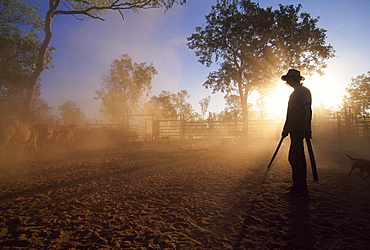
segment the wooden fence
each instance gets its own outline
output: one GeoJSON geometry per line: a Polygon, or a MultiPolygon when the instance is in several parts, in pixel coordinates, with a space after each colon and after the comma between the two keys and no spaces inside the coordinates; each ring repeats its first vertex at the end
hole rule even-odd
{"type": "MultiPolygon", "coordinates": [[[[191,138],[239,138],[243,137],[243,125],[241,121],[215,121],[211,120],[205,121],[166,120],[155,120],[152,132],[154,136],[153,140],[162,139],[176,139],[181,140],[191,138]]],[[[370,117],[364,117],[346,112],[325,113],[323,116],[314,115],[312,122],[313,137],[328,138],[333,139],[337,138],[353,140],[370,140],[370,117]]],[[[284,120],[249,120],[247,124],[248,138],[275,138],[280,136],[284,124],[284,120]]]]}
{"type": "Polygon", "coordinates": [[[338,138],[351,139],[370,140],[370,117],[366,117],[351,113],[344,110],[344,111],[332,113],[328,113],[320,116],[321,115],[314,116],[312,124],[314,132],[320,136],[326,138],[338,138]]]}
{"type": "MultiPolygon", "coordinates": [[[[153,140],[174,139],[180,140],[189,139],[227,138],[241,138],[243,135],[243,125],[241,121],[215,121],[211,120],[203,121],[168,120],[167,120],[155,120],[153,123],[153,131],[152,129],[153,140]]],[[[249,120],[248,126],[249,136],[258,138],[263,137],[269,137],[281,132],[283,121],[275,120],[249,120]]]]}
{"type": "MultiPolygon", "coordinates": [[[[243,126],[242,121],[218,121],[210,119],[203,121],[187,121],[183,119],[177,120],[158,120],[153,116],[145,115],[146,117],[130,124],[130,131],[135,131],[138,135],[138,139],[147,141],[158,140],[181,140],[193,138],[193,139],[222,138],[243,138],[243,126]]],[[[312,123],[313,136],[323,138],[337,138],[353,140],[370,140],[370,117],[362,117],[356,114],[352,114],[347,110],[342,110],[344,111],[327,113],[314,112],[312,123]]],[[[279,138],[284,124],[284,120],[273,120],[263,119],[259,120],[253,119],[247,122],[247,138],[279,138]]],[[[94,127],[119,128],[121,125],[113,124],[90,124],[86,127],[94,127]]]]}

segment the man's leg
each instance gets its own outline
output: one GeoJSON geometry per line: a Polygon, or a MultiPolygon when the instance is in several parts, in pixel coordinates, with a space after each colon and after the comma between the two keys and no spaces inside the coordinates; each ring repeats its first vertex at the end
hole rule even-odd
{"type": "Polygon", "coordinates": [[[307,167],[304,150],[303,141],[304,137],[303,135],[303,131],[296,131],[292,133],[290,133],[291,141],[288,160],[292,168],[292,172],[293,186],[295,188],[306,190],[307,188],[307,183],[306,179],[307,175],[307,167]]]}

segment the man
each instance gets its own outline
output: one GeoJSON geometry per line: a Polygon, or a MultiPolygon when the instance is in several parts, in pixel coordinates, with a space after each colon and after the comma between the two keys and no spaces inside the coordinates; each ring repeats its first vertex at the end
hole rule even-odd
{"type": "Polygon", "coordinates": [[[288,194],[293,195],[308,195],[306,176],[307,178],[307,166],[305,157],[303,141],[305,137],[311,137],[311,123],[312,113],[311,106],[312,100],[310,91],[300,83],[305,79],[300,75],[300,71],[294,69],[290,69],[287,74],[281,77],[281,79],[294,89],[289,99],[287,114],[285,123],[282,134],[284,138],[290,134],[291,141],[288,159],[292,169],[292,176],[293,184],[288,194]]]}

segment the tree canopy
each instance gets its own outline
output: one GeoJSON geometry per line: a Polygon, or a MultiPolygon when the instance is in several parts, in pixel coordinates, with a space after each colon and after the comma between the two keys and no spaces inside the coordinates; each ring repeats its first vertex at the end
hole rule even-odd
{"type": "Polygon", "coordinates": [[[64,125],[74,124],[79,125],[79,124],[83,124],[85,120],[85,114],[82,112],[80,107],[78,107],[76,103],[71,101],[68,101],[66,102],[58,108],[60,112],[62,120],[64,125]]]}
{"type": "Polygon", "coordinates": [[[176,93],[172,93],[168,91],[163,91],[157,96],[152,96],[149,102],[149,106],[148,110],[152,113],[159,115],[159,119],[181,119],[182,116],[188,120],[194,119],[197,115],[194,110],[192,106],[187,100],[190,96],[187,90],[181,90],[176,93]]]}
{"type": "Polygon", "coordinates": [[[33,109],[32,107],[33,115],[33,120],[41,123],[44,122],[50,122],[51,120],[51,116],[53,109],[53,108],[48,105],[45,100],[41,99],[43,98],[36,97],[33,103],[33,109]]]}
{"type": "MultiPolygon", "coordinates": [[[[35,69],[37,55],[41,45],[37,33],[40,29],[42,25],[41,17],[36,13],[38,6],[30,6],[29,2],[18,1],[0,0],[0,91],[0,112],[2,117],[10,118],[11,117],[16,119],[20,118],[25,97],[25,90],[33,70],[35,69]]],[[[39,86],[39,82],[36,82],[35,95],[36,99],[40,95],[39,86]]],[[[41,99],[37,101],[37,105],[33,105],[33,109],[41,103],[47,104],[41,99]]],[[[50,55],[46,54],[46,63],[50,62],[50,55]]],[[[50,107],[46,109],[50,110],[50,107]]]]}
{"type": "Polygon", "coordinates": [[[317,27],[318,18],[312,18],[309,13],[301,12],[302,6],[281,5],[275,10],[271,7],[264,9],[257,3],[247,0],[218,0],[216,5],[212,6],[212,10],[206,17],[207,26],[203,27],[196,27],[196,32],[188,38],[188,47],[193,50],[199,58],[199,62],[208,66],[215,64],[219,65],[219,69],[210,73],[203,86],[210,88],[215,92],[236,93],[240,99],[244,121],[248,120],[247,104],[248,96],[252,91],[268,87],[272,83],[280,79],[281,74],[291,67],[303,71],[305,75],[310,75],[316,72],[320,73],[326,66],[325,60],[334,56],[333,46],[325,44],[326,30],[317,27]]]}
{"type": "Polygon", "coordinates": [[[128,118],[132,113],[132,111],[139,108],[140,99],[145,95],[149,95],[151,88],[152,77],[158,73],[152,64],[148,65],[145,63],[134,63],[130,57],[126,54],[117,59],[112,60],[111,68],[107,74],[102,77],[102,88],[96,92],[96,96],[95,99],[103,101],[101,111],[104,116],[108,117],[109,120],[113,122],[124,123],[128,125],[128,118]]]}
{"type": "Polygon", "coordinates": [[[351,79],[351,82],[346,89],[347,93],[344,98],[344,107],[351,107],[353,113],[357,113],[364,116],[370,116],[370,70],[367,74],[363,74],[351,79]]]}

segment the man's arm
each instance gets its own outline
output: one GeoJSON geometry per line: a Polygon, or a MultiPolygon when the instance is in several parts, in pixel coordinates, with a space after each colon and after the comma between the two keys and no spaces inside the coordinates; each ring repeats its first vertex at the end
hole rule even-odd
{"type": "Polygon", "coordinates": [[[311,103],[309,102],[304,105],[306,117],[305,115],[305,123],[306,123],[304,131],[304,136],[307,137],[312,138],[312,130],[311,126],[312,114],[311,103]]]}
{"type": "Polygon", "coordinates": [[[282,137],[284,138],[288,136],[288,133],[286,129],[286,121],[285,124],[283,128],[283,130],[281,134],[282,137]]]}

